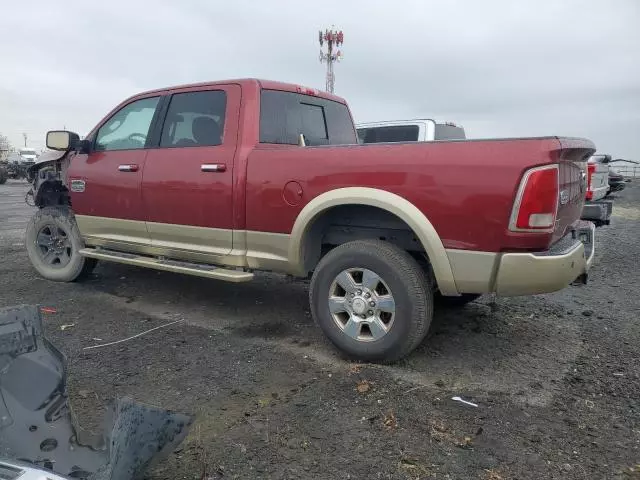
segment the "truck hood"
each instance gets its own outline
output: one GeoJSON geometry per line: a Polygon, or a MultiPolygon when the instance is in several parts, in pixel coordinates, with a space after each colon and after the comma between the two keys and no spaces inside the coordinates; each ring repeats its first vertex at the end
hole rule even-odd
{"type": "Polygon", "coordinates": [[[31,177],[38,170],[43,166],[61,160],[68,152],[65,151],[47,150],[40,155],[36,160],[34,164],[30,166],[27,170],[28,175],[31,177]]]}

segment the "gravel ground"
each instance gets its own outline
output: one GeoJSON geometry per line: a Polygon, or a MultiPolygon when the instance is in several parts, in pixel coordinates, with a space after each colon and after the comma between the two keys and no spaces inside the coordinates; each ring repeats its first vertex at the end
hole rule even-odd
{"type": "Polygon", "coordinates": [[[197,414],[197,421],[180,449],[148,475],[154,479],[243,478],[520,479],[640,479],[640,328],[638,324],[640,272],[634,259],[640,254],[640,182],[631,185],[617,197],[612,225],[597,230],[596,261],[588,286],[568,288],[556,294],[492,301],[486,297],[462,309],[438,311],[428,339],[407,360],[392,366],[348,363],[334,352],[311,321],[307,305],[307,284],[264,274],[251,283],[237,285],[113,264],[100,264],[90,280],[79,284],[59,284],[42,280],[30,266],[22,242],[24,227],[33,210],[22,202],[27,184],[12,181],[0,187],[0,306],[35,302],[58,310],[44,319],[50,339],[68,356],[70,389],[74,408],[84,426],[98,428],[106,403],[118,395],[197,414]],[[83,347],[122,338],[177,319],[183,322],[112,347],[83,351],[83,347]],[[479,404],[477,409],[451,400],[454,395],[479,404]],[[63,323],[75,326],[61,330],[63,323]]]}

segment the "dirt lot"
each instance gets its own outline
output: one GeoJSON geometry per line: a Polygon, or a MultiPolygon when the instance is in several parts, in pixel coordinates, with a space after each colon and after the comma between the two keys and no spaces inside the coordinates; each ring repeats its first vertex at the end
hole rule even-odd
{"type": "Polygon", "coordinates": [[[149,475],[155,479],[241,478],[522,479],[589,479],[640,478],[640,268],[640,183],[636,183],[617,196],[612,225],[598,230],[596,263],[588,287],[572,287],[556,294],[528,298],[500,299],[492,306],[488,297],[463,309],[437,312],[431,335],[411,357],[395,366],[357,365],[345,361],[327,344],[309,317],[306,284],[264,274],[249,284],[236,285],[112,264],[100,264],[90,281],[79,284],[57,284],[40,279],[29,264],[22,242],[23,229],[32,209],[23,203],[26,183],[11,182],[0,187],[0,306],[33,303],[56,307],[58,313],[45,317],[49,336],[68,356],[73,405],[84,425],[98,426],[105,404],[116,395],[128,395],[145,402],[196,413],[198,419],[182,448],[149,475]],[[83,347],[122,338],[177,319],[184,322],[113,347],[83,351],[83,347]],[[450,400],[457,395],[478,404],[477,409],[450,400]],[[61,330],[63,323],[75,326],[61,330]]]}

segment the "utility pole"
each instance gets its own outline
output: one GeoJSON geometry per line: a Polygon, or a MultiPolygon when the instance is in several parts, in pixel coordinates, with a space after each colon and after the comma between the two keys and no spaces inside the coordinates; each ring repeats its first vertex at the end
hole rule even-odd
{"type": "Polygon", "coordinates": [[[327,66],[326,79],[326,91],[333,93],[335,85],[334,63],[342,59],[342,54],[340,50],[334,50],[334,47],[342,46],[344,37],[343,32],[334,30],[333,25],[331,29],[327,29],[323,32],[321,29],[319,32],[319,42],[321,47],[320,54],[320,63],[326,62],[327,66]],[[327,51],[322,50],[325,42],[327,46],[327,51]]]}
{"type": "Polygon", "coordinates": [[[24,142],[24,146],[27,147],[27,140],[28,136],[27,133],[23,133],[22,136],[23,134],[24,142]]]}

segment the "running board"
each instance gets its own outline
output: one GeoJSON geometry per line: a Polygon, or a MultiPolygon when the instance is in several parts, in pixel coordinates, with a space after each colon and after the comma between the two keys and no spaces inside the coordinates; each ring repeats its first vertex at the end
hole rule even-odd
{"type": "Polygon", "coordinates": [[[185,274],[237,283],[251,281],[254,277],[254,273],[237,270],[232,270],[205,264],[187,262],[155,257],[145,256],[133,254],[100,248],[83,248],[78,252],[83,256],[100,260],[108,261],[172,272],[185,274]]]}

